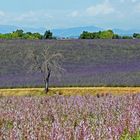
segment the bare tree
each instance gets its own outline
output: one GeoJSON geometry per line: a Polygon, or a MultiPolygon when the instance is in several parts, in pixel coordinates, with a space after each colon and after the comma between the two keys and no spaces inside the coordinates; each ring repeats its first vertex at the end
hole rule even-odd
{"type": "Polygon", "coordinates": [[[37,69],[35,70],[39,70],[41,73],[42,74],[45,86],[45,92],[47,93],[49,90],[49,84],[50,76],[53,75],[54,75],[54,76],[59,78],[61,74],[64,70],[61,66],[63,58],[63,55],[61,53],[53,52],[52,51],[50,48],[51,47],[46,47],[48,48],[44,48],[40,53],[34,50],[33,49],[29,51],[29,56],[32,61],[32,66],[30,67],[37,69]]]}

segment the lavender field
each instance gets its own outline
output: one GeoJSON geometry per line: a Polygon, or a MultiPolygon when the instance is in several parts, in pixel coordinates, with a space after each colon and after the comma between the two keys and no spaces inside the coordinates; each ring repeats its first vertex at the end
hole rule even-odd
{"type": "Polygon", "coordinates": [[[63,96],[41,97],[0,97],[0,139],[3,140],[58,140],[132,140],[140,140],[140,94],[135,95],[131,95],[114,96],[110,95],[102,97],[89,95],[85,96],[63,96]]]}
{"type": "Polygon", "coordinates": [[[52,76],[50,80],[51,86],[140,86],[140,39],[132,39],[126,40],[128,39],[117,40],[113,39],[111,40],[41,40],[43,41],[37,40],[0,40],[0,87],[38,87],[43,86],[43,81],[40,73],[33,71],[29,71],[29,65],[25,67],[26,57],[26,50],[28,49],[35,48],[40,54],[43,48],[48,46],[52,47],[52,51],[56,51],[61,52],[64,56],[63,67],[66,71],[62,75],[61,79],[57,79],[52,76]]]}

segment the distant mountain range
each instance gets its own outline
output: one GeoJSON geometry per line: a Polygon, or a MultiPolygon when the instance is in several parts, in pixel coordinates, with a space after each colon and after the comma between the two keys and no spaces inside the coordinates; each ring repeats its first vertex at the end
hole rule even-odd
{"type": "Polygon", "coordinates": [[[83,31],[96,32],[104,29],[102,28],[101,28],[93,26],[87,26],[83,27],[75,27],[71,28],[59,29],[55,29],[51,30],[54,34],[55,36],[62,37],[79,37],[79,36],[83,31]]]}
{"type": "MultiPolygon", "coordinates": [[[[54,36],[59,37],[68,37],[75,38],[79,37],[79,36],[83,31],[96,32],[102,30],[100,31],[105,30],[106,30],[106,29],[94,26],[86,26],[84,27],[75,27],[71,28],[57,29],[53,29],[50,31],[52,31],[54,36]]],[[[26,32],[38,32],[42,34],[47,30],[50,30],[48,29],[42,27],[40,28],[25,27],[21,27],[9,25],[0,25],[0,33],[8,33],[14,31],[18,29],[22,29],[26,32]]],[[[136,32],[136,33],[140,33],[140,28],[139,30],[137,29],[128,30],[116,29],[112,29],[114,32],[120,35],[131,35],[136,32]]]]}

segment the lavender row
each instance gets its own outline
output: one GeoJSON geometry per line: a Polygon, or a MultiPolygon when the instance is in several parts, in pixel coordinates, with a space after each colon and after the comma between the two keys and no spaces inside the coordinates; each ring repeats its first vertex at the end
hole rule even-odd
{"type": "Polygon", "coordinates": [[[51,77],[51,85],[56,86],[97,86],[105,85],[120,86],[139,86],[140,84],[140,40],[135,39],[133,40],[45,40],[39,41],[31,40],[0,40],[0,87],[7,87],[7,86],[11,87],[38,86],[43,86],[41,75],[39,73],[32,71],[28,71],[31,64],[29,61],[29,66],[25,67],[26,59],[25,61],[27,47],[28,49],[35,48],[40,54],[43,47],[51,46],[53,51],[57,51],[61,52],[64,56],[63,68],[65,68],[66,72],[62,74],[62,78],[59,80],[55,79],[55,77],[51,77]]]}

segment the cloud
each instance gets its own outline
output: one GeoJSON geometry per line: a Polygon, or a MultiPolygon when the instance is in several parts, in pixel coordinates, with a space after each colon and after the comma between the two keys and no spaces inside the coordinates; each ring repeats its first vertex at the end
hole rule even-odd
{"type": "Polygon", "coordinates": [[[41,11],[30,11],[22,13],[13,13],[0,11],[0,18],[1,22],[0,24],[10,24],[14,25],[29,26],[38,26],[38,25],[42,26],[46,26],[47,22],[48,24],[50,23],[50,19],[54,18],[53,17],[52,15],[48,14],[49,13],[43,10],[39,10],[41,11]]]}
{"type": "Polygon", "coordinates": [[[24,13],[20,15],[15,16],[14,20],[18,22],[26,21],[28,22],[32,22],[35,21],[33,22],[41,20],[45,19],[43,20],[50,18],[52,18],[52,16],[48,14],[44,11],[31,11],[24,13]]]}
{"type": "Polygon", "coordinates": [[[97,16],[105,16],[116,12],[117,13],[119,12],[115,11],[115,9],[109,1],[110,0],[105,0],[105,1],[99,4],[93,5],[84,9],[77,11],[79,10],[77,10],[70,12],[69,16],[74,17],[78,17],[76,18],[80,17],[84,17],[97,16]]]}
{"type": "Polygon", "coordinates": [[[134,3],[138,2],[138,0],[131,0],[132,3],[134,3]]]}
{"type": "Polygon", "coordinates": [[[4,15],[6,14],[2,11],[0,11],[0,17],[6,16],[4,15]]]}
{"type": "Polygon", "coordinates": [[[134,11],[132,11],[136,14],[139,14],[140,12],[140,3],[139,3],[134,7],[134,11]]]}
{"type": "Polygon", "coordinates": [[[106,1],[104,2],[103,3],[91,6],[86,9],[86,13],[91,16],[102,15],[106,15],[114,12],[116,10],[114,8],[108,0],[104,0],[106,1]]]}
{"type": "Polygon", "coordinates": [[[35,16],[35,13],[31,11],[30,12],[21,14],[22,15],[15,16],[14,20],[18,22],[21,22],[26,20],[27,21],[36,21],[37,20],[37,16],[35,16]]]}
{"type": "Polygon", "coordinates": [[[80,16],[79,11],[73,11],[68,15],[72,17],[76,17],[80,16]]]}
{"type": "Polygon", "coordinates": [[[86,2],[85,0],[81,0],[81,6],[79,7],[68,7],[66,6],[63,10],[63,8],[59,9],[55,8],[42,10],[42,9],[27,11],[18,11],[20,12],[12,11],[14,12],[2,11],[0,9],[0,19],[1,23],[0,24],[9,24],[22,26],[43,27],[54,28],[80,26],[95,25],[103,27],[108,26],[106,27],[116,26],[117,28],[122,27],[126,28],[129,27],[134,27],[136,24],[137,28],[139,23],[140,25],[140,0],[118,0],[114,1],[108,0],[100,0],[95,2],[93,1],[90,3],[86,2]],[[135,24],[132,23],[132,21],[135,21],[135,24]]]}
{"type": "Polygon", "coordinates": [[[129,2],[134,3],[138,2],[140,0],[120,0],[121,3],[129,2]]]}

